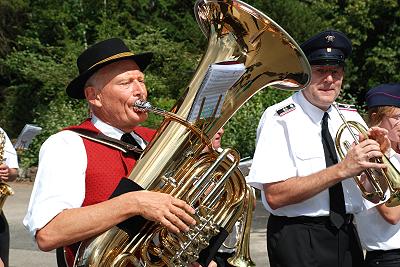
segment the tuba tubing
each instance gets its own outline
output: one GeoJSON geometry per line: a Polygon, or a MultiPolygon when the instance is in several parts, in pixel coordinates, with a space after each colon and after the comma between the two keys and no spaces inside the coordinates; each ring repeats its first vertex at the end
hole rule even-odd
{"type": "Polygon", "coordinates": [[[250,233],[253,216],[256,197],[255,196],[253,188],[249,185],[247,185],[245,202],[244,207],[244,212],[240,219],[240,226],[238,234],[238,238],[236,246],[235,253],[232,257],[228,258],[228,263],[233,266],[238,267],[252,267],[256,266],[256,265],[250,256],[250,233]]]}

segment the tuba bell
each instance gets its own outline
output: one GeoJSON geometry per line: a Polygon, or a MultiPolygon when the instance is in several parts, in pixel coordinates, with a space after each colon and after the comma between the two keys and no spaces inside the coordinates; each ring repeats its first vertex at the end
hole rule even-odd
{"type": "MultiPolygon", "coordinates": [[[[363,197],[369,201],[375,203],[382,201],[385,201],[386,206],[393,207],[400,204],[400,174],[387,157],[384,155],[381,157],[370,159],[378,163],[383,163],[388,167],[384,169],[367,169],[357,176],[353,177],[354,180],[361,191],[363,197]],[[372,190],[367,190],[364,186],[361,180],[361,175],[364,174],[372,187],[372,190]],[[389,188],[390,196],[386,201],[386,197],[385,193],[389,188]]],[[[337,111],[342,119],[343,123],[338,130],[335,139],[336,148],[341,159],[345,158],[345,152],[343,151],[342,144],[346,150],[350,149],[350,144],[347,140],[343,142],[341,141],[344,130],[347,129],[356,144],[359,143],[358,139],[353,130],[354,130],[368,138],[367,129],[361,124],[355,121],[346,121],[336,104],[332,104],[337,111]]]]}
{"type": "Polygon", "coordinates": [[[165,111],[152,106],[148,102],[138,101],[134,107],[162,115],[164,119],[154,138],[148,145],[128,178],[145,190],[167,193],[188,203],[197,211],[194,217],[198,223],[186,233],[174,234],[161,225],[147,220],[139,229],[130,229],[129,233],[116,226],[96,237],[82,242],[78,250],[74,266],[125,266],[130,263],[136,266],[184,266],[198,259],[200,251],[207,247],[211,238],[219,233],[230,232],[243,211],[247,190],[246,181],[237,166],[240,159],[239,153],[232,149],[226,149],[220,153],[212,149],[210,140],[215,134],[234,114],[247,101],[257,92],[269,86],[287,90],[299,90],[309,83],[311,70],[308,62],[299,46],[281,27],[268,17],[251,6],[238,0],[197,0],[194,9],[197,21],[202,31],[208,39],[208,47],[197,69],[184,94],[170,111],[165,111]],[[210,65],[227,62],[243,65],[244,72],[227,90],[214,92],[217,96],[214,104],[208,103],[206,97],[199,100],[197,96],[201,90],[210,65]],[[206,146],[210,148],[208,152],[204,152],[206,146]],[[197,116],[191,116],[196,109],[197,116]]]}
{"type": "MultiPolygon", "coordinates": [[[[12,195],[14,194],[14,190],[7,184],[3,182],[0,182],[0,212],[2,211],[4,203],[5,203],[7,197],[12,195]]],[[[4,132],[1,131],[0,134],[0,163],[2,163],[4,159],[4,155],[5,143],[6,140],[4,132]]]]}

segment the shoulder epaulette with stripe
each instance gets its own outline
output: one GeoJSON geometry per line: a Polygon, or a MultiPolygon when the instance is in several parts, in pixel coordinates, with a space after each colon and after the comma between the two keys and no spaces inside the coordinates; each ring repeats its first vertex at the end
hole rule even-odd
{"type": "Polygon", "coordinates": [[[348,104],[338,103],[337,104],[338,108],[341,110],[356,111],[357,111],[357,110],[355,106],[355,105],[348,104]]]}
{"type": "Polygon", "coordinates": [[[295,110],[296,107],[295,104],[292,103],[284,107],[279,109],[276,111],[279,116],[282,116],[294,110],[295,110]]]}

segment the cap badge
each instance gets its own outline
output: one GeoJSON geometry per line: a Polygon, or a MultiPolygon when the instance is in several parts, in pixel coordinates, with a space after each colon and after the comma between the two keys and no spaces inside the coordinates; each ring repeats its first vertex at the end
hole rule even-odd
{"type": "Polygon", "coordinates": [[[336,37],[332,35],[328,35],[324,38],[326,39],[328,43],[331,42],[333,42],[335,38],[336,37]]]}

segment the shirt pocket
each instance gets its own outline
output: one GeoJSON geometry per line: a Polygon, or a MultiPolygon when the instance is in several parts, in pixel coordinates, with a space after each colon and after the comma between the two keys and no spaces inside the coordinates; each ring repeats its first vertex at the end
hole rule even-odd
{"type": "Polygon", "coordinates": [[[314,139],[316,138],[311,138],[298,140],[294,146],[294,160],[296,164],[297,168],[297,176],[303,176],[311,174],[326,168],[326,166],[323,149],[322,142],[319,142],[319,139],[314,139]]]}

